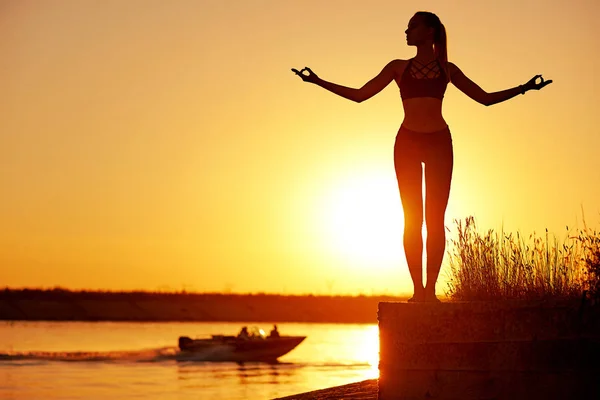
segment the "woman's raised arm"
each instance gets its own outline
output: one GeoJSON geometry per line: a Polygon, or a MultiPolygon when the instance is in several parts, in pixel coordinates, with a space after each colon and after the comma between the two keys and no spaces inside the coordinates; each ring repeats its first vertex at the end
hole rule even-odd
{"type": "Polygon", "coordinates": [[[293,68],[291,70],[301,77],[303,81],[313,83],[335,94],[345,98],[359,103],[372,97],[385,88],[394,78],[396,72],[402,60],[393,60],[384,67],[380,73],[364,85],[359,89],[347,87],[323,80],[316,75],[310,68],[306,67],[299,71],[293,68]],[[308,75],[303,74],[304,71],[308,72],[308,75]]]}
{"type": "Polygon", "coordinates": [[[472,99],[479,103],[487,106],[499,103],[510,99],[529,90],[539,90],[552,82],[552,80],[544,80],[541,75],[537,75],[532,78],[525,84],[501,91],[488,93],[471,80],[453,63],[448,63],[449,71],[452,83],[460,90],[472,99]],[[541,82],[537,83],[537,78],[541,79],[541,82]]]}

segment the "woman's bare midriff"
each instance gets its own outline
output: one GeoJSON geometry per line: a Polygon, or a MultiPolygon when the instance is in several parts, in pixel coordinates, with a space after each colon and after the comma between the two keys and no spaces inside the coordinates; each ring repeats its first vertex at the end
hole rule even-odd
{"type": "Polygon", "coordinates": [[[411,98],[403,101],[404,115],[402,126],[410,130],[420,132],[434,132],[442,130],[446,128],[447,124],[442,115],[442,101],[436,98],[430,97],[419,97],[417,98],[411,98]]]}

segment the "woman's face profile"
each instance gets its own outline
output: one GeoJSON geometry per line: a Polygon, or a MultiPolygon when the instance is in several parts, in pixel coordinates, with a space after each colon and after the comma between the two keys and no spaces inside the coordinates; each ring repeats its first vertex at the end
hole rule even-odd
{"type": "Polygon", "coordinates": [[[417,45],[422,43],[428,40],[432,40],[433,36],[433,29],[425,25],[423,18],[418,15],[414,15],[410,20],[407,28],[405,32],[406,34],[407,45],[417,45]]]}

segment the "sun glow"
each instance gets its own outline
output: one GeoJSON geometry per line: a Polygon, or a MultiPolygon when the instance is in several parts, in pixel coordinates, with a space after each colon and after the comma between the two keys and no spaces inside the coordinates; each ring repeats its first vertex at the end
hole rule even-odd
{"type": "Polygon", "coordinates": [[[365,264],[371,267],[375,266],[381,268],[396,268],[403,258],[402,241],[403,215],[395,177],[375,171],[357,176],[354,175],[332,187],[326,198],[320,220],[324,226],[322,231],[326,234],[326,240],[336,254],[354,263],[365,264]]]}

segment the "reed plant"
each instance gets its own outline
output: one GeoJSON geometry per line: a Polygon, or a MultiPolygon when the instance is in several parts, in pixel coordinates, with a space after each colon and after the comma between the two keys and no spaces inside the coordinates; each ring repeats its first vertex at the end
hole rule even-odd
{"type": "Polygon", "coordinates": [[[458,233],[457,238],[449,241],[448,252],[449,275],[446,295],[455,300],[498,300],[573,299],[590,296],[600,299],[600,234],[586,227],[574,234],[568,230],[564,240],[559,240],[547,231],[542,237],[533,234],[526,238],[519,233],[496,232],[492,230],[482,233],[477,231],[475,220],[471,215],[463,221],[455,220],[458,233]]]}
{"type": "Polygon", "coordinates": [[[577,238],[583,249],[583,256],[582,261],[585,267],[585,279],[584,286],[587,293],[594,303],[600,303],[600,232],[586,228],[581,232],[577,238]]]}

